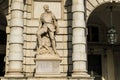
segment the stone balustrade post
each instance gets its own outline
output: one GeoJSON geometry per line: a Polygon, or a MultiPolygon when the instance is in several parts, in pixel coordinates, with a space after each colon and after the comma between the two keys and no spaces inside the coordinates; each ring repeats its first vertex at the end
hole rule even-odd
{"type": "Polygon", "coordinates": [[[9,49],[8,60],[9,62],[8,66],[8,70],[6,74],[5,73],[5,77],[23,77],[23,73],[22,75],[23,71],[23,28],[24,24],[23,17],[24,4],[24,0],[12,0],[11,7],[11,17],[10,26],[10,30],[9,45],[9,49]]]}

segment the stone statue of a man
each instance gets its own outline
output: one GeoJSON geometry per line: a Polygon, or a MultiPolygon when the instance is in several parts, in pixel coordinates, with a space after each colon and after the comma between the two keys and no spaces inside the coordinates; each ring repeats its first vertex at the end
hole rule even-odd
{"type": "MultiPolygon", "coordinates": [[[[50,40],[51,45],[52,49],[56,55],[57,53],[56,48],[55,35],[57,32],[58,34],[59,28],[57,23],[57,19],[56,18],[50,10],[49,12],[49,6],[48,5],[44,5],[43,7],[45,12],[41,14],[40,19],[40,21],[41,23],[37,32],[38,41],[39,45],[39,49],[43,47],[44,46],[45,48],[45,46],[41,44],[43,43],[42,40],[42,36],[43,34],[47,34],[47,35],[50,40]]],[[[47,46],[46,47],[47,49],[47,46]]]]}

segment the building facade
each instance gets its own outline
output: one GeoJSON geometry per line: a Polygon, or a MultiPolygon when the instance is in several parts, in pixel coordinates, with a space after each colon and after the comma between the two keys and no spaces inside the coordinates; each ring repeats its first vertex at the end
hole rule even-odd
{"type": "MultiPolygon", "coordinates": [[[[120,0],[0,0],[0,45],[1,49],[0,50],[1,64],[2,64],[0,72],[1,74],[1,80],[10,80],[8,79],[15,80],[120,80],[120,71],[119,66],[120,68],[119,58],[120,56],[119,51],[120,51],[119,47],[119,43],[120,39],[119,37],[120,31],[119,33],[120,27],[119,29],[120,23],[119,25],[120,9],[120,0]],[[36,33],[40,24],[40,16],[42,12],[43,14],[43,5],[45,4],[49,5],[50,9],[54,14],[58,20],[58,24],[60,28],[60,32],[56,35],[56,47],[58,52],[61,59],[60,65],[59,68],[59,76],[57,76],[53,74],[53,76],[49,76],[49,74],[44,76],[35,76],[36,72],[36,65],[35,56],[37,52],[37,40],[36,33]],[[112,24],[114,25],[117,32],[117,41],[116,43],[111,45],[107,41],[107,32],[108,28],[111,28],[110,7],[113,6],[112,17],[112,24]]],[[[46,67],[49,68],[50,66],[46,67]]]]}

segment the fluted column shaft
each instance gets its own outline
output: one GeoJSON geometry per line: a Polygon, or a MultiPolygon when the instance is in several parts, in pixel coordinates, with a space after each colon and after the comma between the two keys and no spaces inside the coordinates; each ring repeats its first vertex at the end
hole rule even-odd
{"type": "Polygon", "coordinates": [[[85,34],[86,30],[85,32],[86,28],[85,23],[84,12],[85,14],[84,5],[84,0],[72,0],[72,6],[73,18],[72,27],[73,35],[72,37],[73,51],[72,59],[73,63],[73,72],[72,77],[86,77],[87,73],[87,69],[86,65],[87,66],[86,64],[87,60],[86,45],[86,32],[85,34]]]}
{"type": "Polygon", "coordinates": [[[8,77],[23,77],[23,73],[22,75],[23,69],[23,65],[22,67],[23,59],[23,26],[24,20],[23,22],[23,17],[24,3],[23,4],[24,0],[12,0],[11,7],[11,17],[10,26],[10,30],[9,45],[9,50],[8,59],[9,61],[8,70],[5,76],[8,77]]]}

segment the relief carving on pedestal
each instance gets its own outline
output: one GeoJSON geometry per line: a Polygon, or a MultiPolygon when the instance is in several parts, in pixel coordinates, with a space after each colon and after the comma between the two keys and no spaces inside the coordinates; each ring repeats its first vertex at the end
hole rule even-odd
{"type": "Polygon", "coordinates": [[[57,20],[53,13],[49,10],[49,6],[48,5],[44,5],[43,7],[45,12],[41,14],[40,19],[40,25],[37,31],[38,46],[37,50],[37,54],[42,54],[40,55],[45,54],[54,54],[58,55],[58,52],[56,50],[56,46],[55,35],[59,32],[59,28],[57,22],[57,20]]]}

